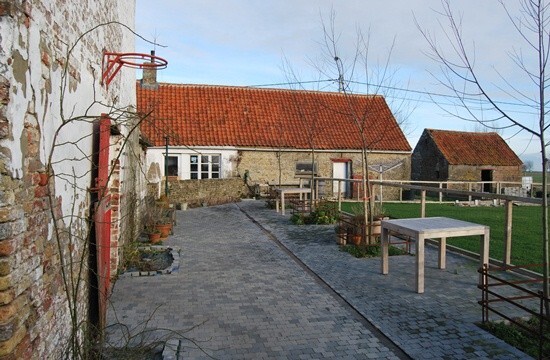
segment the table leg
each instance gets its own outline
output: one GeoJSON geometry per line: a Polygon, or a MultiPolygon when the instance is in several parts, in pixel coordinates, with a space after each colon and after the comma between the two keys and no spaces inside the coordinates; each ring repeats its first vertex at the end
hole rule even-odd
{"type": "Polygon", "coordinates": [[[381,228],[381,246],[382,250],[381,263],[381,270],[384,275],[388,274],[389,270],[388,256],[389,240],[389,230],[385,228],[381,228]]]}
{"type": "Polygon", "coordinates": [[[279,196],[276,196],[276,212],[279,213],[280,204],[280,200],[279,196]]]}
{"type": "Polygon", "coordinates": [[[424,246],[425,240],[423,235],[419,235],[416,241],[416,285],[417,293],[424,293],[424,264],[425,260],[424,253],[424,246]]]}
{"type": "Polygon", "coordinates": [[[446,238],[444,237],[440,239],[439,246],[439,258],[438,263],[439,269],[445,269],[446,267],[446,238]]]}
{"type": "Polygon", "coordinates": [[[284,192],[281,192],[281,214],[284,215],[285,215],[285,197],[284,192]]]}
{"type": "MultiPolygon", "coordinates": [[[[482,269],[485,264],[489,264],[489,249],[490,233],[490,229],[487,227],[484,234],[480,237],[480,269],[481,267],[482,269]]],[[[480,273],[479,278],[479,285],[483,286],[483,278],[484,280],[483,274],[480,273]]]]}

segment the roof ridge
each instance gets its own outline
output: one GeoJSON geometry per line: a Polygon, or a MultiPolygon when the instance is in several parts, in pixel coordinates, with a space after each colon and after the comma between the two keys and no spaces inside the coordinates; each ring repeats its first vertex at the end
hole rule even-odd
{"type": "Polygon", "coordinates": [[[430,132],[444,132],[460,134],[477,135],[497,135],[501,137],[496,131],[487,132],[473,131],[465,131],[455,130],[437,129],[428,128],[424,129],[430,132]]]}
{"type": "MultiPolygon", "coordinates": [[[[368,97],[377,98],[375,97],[386,98],[381,94],[354,94],[356,93],[349,94],[331,91],[310,90],[306,89],[294,89],[278,88],[260,87],[241,85],[227,85],[205,84],[194,84],[178,83],[158,82],[159,87],[184,87],[207,88],[232,89],[246,90],[255,91],[265,91],[286,92],[290,93],[295,92],[304,93],[321,94],[333,96],[347,96],[368,97]]],[[[138,83],[141,80],[137,80],[138,83]]]]}

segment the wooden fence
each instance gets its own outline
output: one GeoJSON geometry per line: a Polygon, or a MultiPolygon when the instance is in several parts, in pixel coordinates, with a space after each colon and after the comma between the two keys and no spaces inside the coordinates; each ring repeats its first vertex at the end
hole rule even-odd
{"type": "MultiPolygon", "coordinates": [[[[383,187],[395,187],[400,189],[400,199],[402,202],[402,193],[403,189],[414,190],[420,192],[420,217],[425,217],[426,211],[426,192],[434,192],[439,194],[439,202],[442,202],[443,194],[457,196],[465,198],[471,203],[473,198],[487,199],[500,204],[504,201],[505,212],[504,235],[504,253],[502,263],[505,267],[511,265],[511,251],[513,219],[513,202],[541,205],[543,199],[537,198],[516,196],[485,192],[450,189],[448,184],[460,184],[465,185],[470,189],[483,184],[487,182],[431,182],[397,181],[385,180],[387,181],[370,180],[371,185],[378,187],[373,193],[383,194],[383,187]],[[428,184],[435,186],[418,185],[418,184],[428,184]]],[[[319,199],[319,183],[328,181],[337,182],[338,186],[337,189],[341,189],[340,182],[361,182],[361,179],[316,178],[314,178],[313,189],[312,199],[319,199]]],[[[341,204],[343,200],[343,195],[340,191],[337,196],[338,208],[341,211],[341,204]]],[[[383,201],[381,194],[377,201],[383,201]]],[[[500,183],[499,189],[502,189],[502,183],[500,183]]]]}

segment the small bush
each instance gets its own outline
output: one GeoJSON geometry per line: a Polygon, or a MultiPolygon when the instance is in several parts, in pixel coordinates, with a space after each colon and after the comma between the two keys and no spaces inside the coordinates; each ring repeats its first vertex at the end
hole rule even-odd
{"type": "Polygon", "coordinates": [[[310,224],[324,225],[333,224],[338,221],[338,213],[337,204],[332,202],[324,201],[320,201],[316,206],[315,210],[308,215],[300,214],[294,214],[290,219],[292,223],[297,225],[310,224]]]}
{"type": "MultiPolygon", "coordinates": [[[[360,246],[350,245],[346,245],[341,248],[341,251],[347,252],[357,258],[362,258],[381,257],[381,246],[379,245],[360,246]]],[[[389,256],[404,255],[408,253],[403,250],[394,246],[389,246],[388,253],[389,256]]]]}
{"type": "Polygon", "coordinates": [[[293,224],[298,225],[302,225],[306,224],[306,216],[302,214],[296,213],[291,216],[290,220],[293,224]]]}
{"type": "MultiPolygon", "coordinates": [[[[502,340],[535,358],[537,358],[539,349],[538,338],[529,332],[512,323],[503,323],[489,322],[485,324],[481,324],[481,327],[502,340]]],[[[539,322],[537,318],[532,318],[526,321],[521,321],[523,325],[536,331],[538,330],[539,322]]],[[[546,359],[550,358],[550,344],[546,342],[543,346],[543,352],[540,358],[546,359]]],[[[545,333],[546,336],[550,336],[550,329],[546,328],[545,333]]]]}

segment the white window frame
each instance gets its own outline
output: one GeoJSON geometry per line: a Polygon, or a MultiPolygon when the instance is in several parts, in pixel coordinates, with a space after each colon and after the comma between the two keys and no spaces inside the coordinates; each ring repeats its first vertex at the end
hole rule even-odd
{"type": "Polygon", "coordinates": [[[221,163],[221,154],[194,154],[189,156],[189,169],[190,179],[220,179],[222,174],[221,163]],[[217,161],[213,161],[216,159],[217,157],[217,161]]]}

